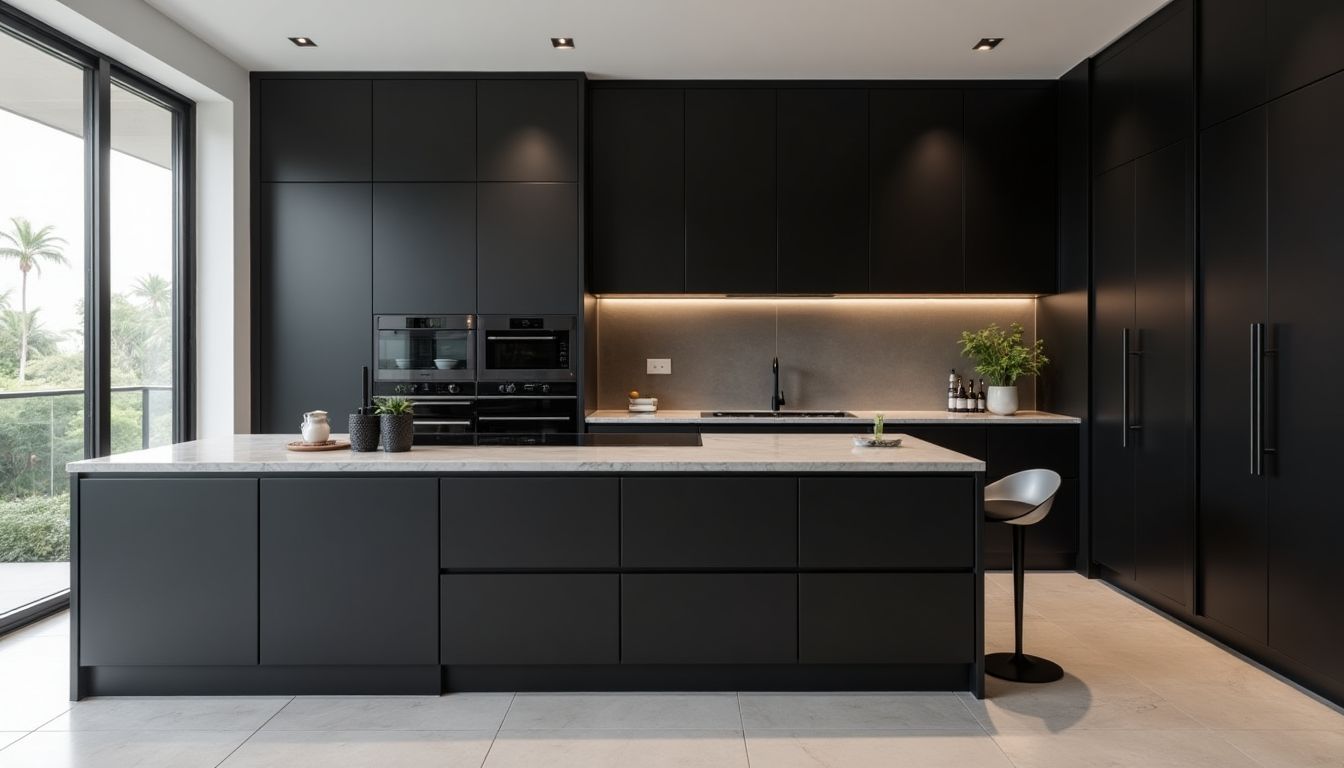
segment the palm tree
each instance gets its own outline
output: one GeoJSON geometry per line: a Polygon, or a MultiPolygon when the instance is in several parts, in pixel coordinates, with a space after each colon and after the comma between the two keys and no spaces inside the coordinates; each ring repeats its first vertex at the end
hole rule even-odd
{"type": "Polygon", "coordinates": [[[34,272],[40,276],[42,261],[68,266],[69,262],[64,255],[62,247],[67,241],[53,235],[54,225],[48,225],[35,231],[29,221],[22,217],[14,217],[10,220],[13,228],[10,232],[0,232],[0,258],[11,258],[17,260],[21,275],[21,301],[19,315],[21,322],[18,382],[23,383],[25,379],[28,351],[29,321],[26,298],[26,288],[29,273],[34,272]],[[11,245],[3,245],[4,241],[11,245]]]}
{"type": "Polygon", "coordinates": [[[142,300],[145,306],[155,315],[166,315],[171,306],[172,296],[171,283],[160,275],[151,273],[137,279],[131,291],[132,295],[142,300]]]}

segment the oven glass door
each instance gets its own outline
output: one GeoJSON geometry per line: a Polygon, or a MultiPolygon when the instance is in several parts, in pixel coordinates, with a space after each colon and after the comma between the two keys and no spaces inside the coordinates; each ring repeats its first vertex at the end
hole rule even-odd
{"type": "Polygon", "coordinates": [[[567,371],[570,367],[569,340],[570,333],[566,331],[530,330],[526,331],[486,331],[485,368],[497,372],[542,371],[567,371]]]}
{"type": "Polygon", "coordinates": [[[508,433],[531,434],[573,433],[577,431],[576,398],[486,398],[482,397],[478,404],[477,431],[483,433],[508,433]]]}
{"type": "Polygon", "coordinates": [[[377,380],[385,381],[448,380],[469,379],[474,376],[473,331],[441,329],[381,329],[377,331],[376,348],[377,380]]]}

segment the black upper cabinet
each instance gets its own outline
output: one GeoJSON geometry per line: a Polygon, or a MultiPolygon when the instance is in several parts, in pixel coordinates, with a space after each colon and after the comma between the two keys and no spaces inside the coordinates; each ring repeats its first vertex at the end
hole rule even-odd
{"type": "Polygon", "coordinates": [[[1201,126],[1207,126],[1263,103],[1266,99],[1265,69],[1266,65],[1266,0],[1207,0],[1202,3],[1200,17],[1200,88],[1199,101],[1201,126]]]}
{"type": "Polygon", "coordinates": [[[577,81],[558,80],[483,80],[477,82],[477,179],[483,181],[573,182],[578,180],[579,133],[577,81]]]}
{"type": "Polygon", "coordinates": [[[1013,89],[972,89],[965,92],[966,173],[965,192],[965,291],[969,293],[1050,293],[1056,290],[1057,205],[1054,87],[1013,89]]]}
{"type": "Polygon", "coordinates": [[[383,314],[469,314],[476,312],[476,185],[469,183],[380,183],[373,185],[373,312],[383,314]]]}
{"type": "Polygon", "coordinates": [[[478,185],[477,280],[478,311],[482,313],[577,314],[579,301],[578,223],[579,209],[577,184],[482,183],[478,185]]]}
{"type": "Polygon", "coordinates": [[[264,80],[260,82],[260,181],[369,181],[371,176],[371,89],[369,80],[304,79],[300,80],[264,80]]]}
{"type": "Polygon", "coordinates": [[[591,145],[592,149],[591,198],[593,289],[597,292],[647,293],[684,292],[686,285],[685,244],[685,218],[684,93],[680,88],[594,90],[591,96],[591,145]]]}
{"type": "Polygon", "coordinates": [[[963,96],[960,90],[918,89],[875,89],[870,92],[869,120],[870,170],[871,291],[882,293],[959,293],[965,290],[963,239],[963,96]]]}
{"type": "Polygon", "coordinates": [[[868,93],[861,89],[787,89],[778,91],[778,291],[786,293],[855,293],[869,290],[868,225],[868,93]]]}
{"type": "Polygon", "coordinates": [[[685,91],[686,287],[689,292],[728,293],[775,293],[777,289],[776,176],[776,91],[772,89],[693,89],[685,91]]]}
{"type": "Polygon", "coordinates": [[[372,84],[372,167],[374,181],[474,181],[476,177],[476,83],[471,80],[416,79],[412,80],[375,80],[372,84]]]}
{"type": "Polygon", "coordinates": [[[1344,36],[1344,4],[1336,0],[1265,0],[1266,20],[1267,81],[1269,96],[1275,97],[1344,69],[1344,46],[1339,45],[1344,36]]]}

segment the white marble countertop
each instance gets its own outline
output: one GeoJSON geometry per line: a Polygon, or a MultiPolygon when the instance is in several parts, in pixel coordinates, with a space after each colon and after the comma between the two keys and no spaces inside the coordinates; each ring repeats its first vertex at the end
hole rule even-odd
{"type": "Polygon", "coordinates": [[[321,452],[290,452],[284,446],[297,436],[271,434],[213,438],[68,463],[68,473],[302,473],[417,472],[442,473],[509,472],[538,473],[615,472],[983,472],[984,462],[908,436],[899,448],[858,448],[849,434],[706,434],[702,446],[418,446],[404,453],[356,453],[348,450],[321,452]]]}
{"type": "MultiPolygon", "coordinates": [[[[854,417],[707,417],[697,410],[660,410],[653,414],[634,414],[624,410],[596,410],[586,416],[587,424],[720,424],[870,424],[877,410],[850,411],[854,417]]],[[[943,411],[888,410],[882,411],[887,425],[914,424],[1079,424],[1080,418],[1039,411],[1021,411],[1011,416],[1002,416],[988,413],[980,414],[950,413],[943,411]]]]}

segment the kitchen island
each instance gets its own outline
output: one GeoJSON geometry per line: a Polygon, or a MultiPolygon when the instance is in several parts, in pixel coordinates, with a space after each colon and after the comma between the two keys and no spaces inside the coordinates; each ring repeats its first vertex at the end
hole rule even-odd
{"type": "Polygon", "coordinates": [[[909,437],[895,449],[855,448],[848,435],[702,435],[703,445],[491,446],[417,447],[408,453],[288,453],[283,435],[251,435],[199,441],[72,463],[72,696],[231,694],[426,694],[463,690],[956,690],[983,691],[982,461],[909,437]]]}

